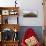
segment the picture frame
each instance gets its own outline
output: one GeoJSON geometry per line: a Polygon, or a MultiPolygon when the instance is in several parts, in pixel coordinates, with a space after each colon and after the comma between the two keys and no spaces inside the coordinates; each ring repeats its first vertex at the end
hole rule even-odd
{"type": "Polygon", "coordinates": [[[9,15],[9,10],[2,10],[2,15],[9,15]]]}
{"type": "Polygon", "coordinates": [[[38,11],[34,10],[35,11],[32,10],[30,11],[24,11],[23,13],[23,17],[37,17],[38,15],[38,11]]]}

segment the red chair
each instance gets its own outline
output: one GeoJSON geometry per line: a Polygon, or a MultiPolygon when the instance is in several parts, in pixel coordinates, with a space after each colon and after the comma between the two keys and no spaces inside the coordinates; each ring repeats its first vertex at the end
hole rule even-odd
{"type": "MultiPolygon", "coordinates": [[[[26,45],[25,40],[33,36],[37,39],[37,35],[36,34],[32,28],[28,28],[26,32],[25,33],[24,37],[22,39],[21,46],[27,46],[27,43],[26,45]]],[[[34,46],[41,46],[41,45],[38,40],[36,41],[38,41],[36,45],[34,46]]]]}

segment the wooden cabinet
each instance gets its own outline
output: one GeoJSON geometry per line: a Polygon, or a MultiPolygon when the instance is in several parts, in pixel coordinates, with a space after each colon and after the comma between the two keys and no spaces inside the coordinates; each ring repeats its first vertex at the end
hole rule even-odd
{"type": "Polygon", "coordinates": [[[1,24],[14,24],[18,24],[18,20],[19,12],[19,7],[0,7],[0,16],[1,24]],[[14,22],[15,23],[13,23],[13,22],[14,22]]]}
{"type": "Polygon", "coordinates": [[[18,16],[19,16],[19,7],[0,7],[0,32],[2,33],[0,35],[1,35],[1,41],[0,41],[0,46],[18,46],[18,43],[19,43],[19,39],[17,39],[18,37],[17,35],[18,35],[18,32],[20,27],[18,23],[18,16]],[[10,34],[12,32],[12,34],[10,34]],[[5,35],[7,35],[6,37],[5,35]],[[9,39],[11,37],[11,39],[9,39]],[[7,39],[8,39],[8,42],[7,39]],[[9,37],[9,36],[11,36],[9,37]],[[5,34],[6,33],[6,34],[5,34]],[[5,35],[4,35],[5,34],[5,35]],[[4,35],[4,36],[3,35],[4,35]],[[3,36],[3,37],[2,36],[3,36]],[[17,37],[17,38],[16,37],[17,37]]]}

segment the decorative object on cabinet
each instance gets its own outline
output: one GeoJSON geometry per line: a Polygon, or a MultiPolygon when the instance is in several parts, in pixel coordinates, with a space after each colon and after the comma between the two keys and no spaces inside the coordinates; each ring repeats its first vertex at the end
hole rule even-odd
{"type": "Polygon", "coordinates": [[[17,15],[18,11],[17,13],[15,10],[10,10],[9,13],[11,15],[17,15]]]}
{"type": "Polygon", "coordinates": [[[16,29],[16,32],[13,32],[15,31],[8,28],[5,28],[2,32],[2,39],[3,41],[7,41],[14,40],[12,41],[19,40],[18,37],[18,33],[16,29]]]}
{"type": "Polygon", "coordinates": [[[7,23],[8,25],[8,19],[9,18],[5,19],[5,25],[7,23]]]}
{"type": "Polygon", "coordinates": [[[12,31],[7,29],[6,31],[5,29],[3,33],[2,31],[2,40],[4,41],[8,41],[12,40],[12,31]]]}
{"type": "Polygon", "coordinates": [[[2,15],[9,15],[9,10],[2,10],[2,15]]]}

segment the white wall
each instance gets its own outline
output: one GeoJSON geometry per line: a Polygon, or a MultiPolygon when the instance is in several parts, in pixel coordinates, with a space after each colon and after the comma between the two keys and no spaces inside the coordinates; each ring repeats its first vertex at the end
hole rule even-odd
{"type": "MultiPolygon", "coordinates": [[[[43,26],[43,11],[42,0],[17,0],[17,2],[18,4],[16,5],[20,7],[20,11],[19,24],[22,26],[43,26]],[[26,11],[31,11],[32,9],[38,11],[38,17],[36,18],[24,18],[23,16],[23,12],[26,11]]],[[[0,6],[4,7],[5,5],[5,7],[8,6],[15,6],[15,5],[14,1],[16,0],[8,0],[10,1],[6,0],[0,0],[0,6]]]]}
{"type": "MultiPolygon", "coordinates": [[[[25,11],[31,11],[32,9],[38,11],[38,17],[36,18],[23,18],[22,14],[21,16],[20,14],[20,22],[21,24],[19,25],[23,25],[26,26],[24,25],[29,26],[43,26],[43,11],[42,0],[25,0],[23,1],[19,1],[23,10],[22,13],[25,9],[25,11]]],[[[21,9],[21,8],[20,7],[20,9],[21,9]]]]}

